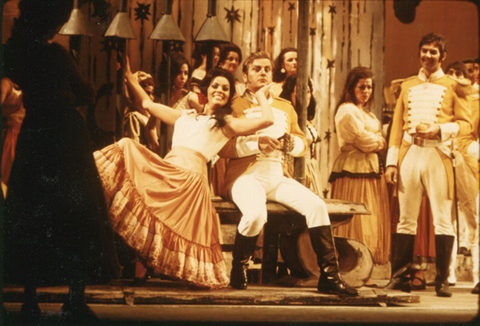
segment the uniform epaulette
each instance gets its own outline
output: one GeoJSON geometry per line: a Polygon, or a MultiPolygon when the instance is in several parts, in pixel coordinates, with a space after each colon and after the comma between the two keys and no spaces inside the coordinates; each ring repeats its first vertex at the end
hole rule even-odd
{"type": "Polygon", "coordinates": [[[460,97],[465,97],[467,96],[475,93],[475,90],[471,84],[470,80],[465,78],[460,79],[449,75],[447,75],[447,77],[456,82],[455,88],[455,93],[460,97]]]}
{"type": "Polygon", "coordinates": [[[391,83],[390,89],[395,96],[398,97],[399,95],[401,84],[406,81],[418,77],[415,75],[407,78],[393,80],[391,83]]]}
{"type": "Polygon", "coordinates": [[[457,78],[453,76],[449,75],[445,75],[449,78],[455,81],[461,85],[464,86],[471,86],[471,81],[469,79],[465,78],[457,78]]]}

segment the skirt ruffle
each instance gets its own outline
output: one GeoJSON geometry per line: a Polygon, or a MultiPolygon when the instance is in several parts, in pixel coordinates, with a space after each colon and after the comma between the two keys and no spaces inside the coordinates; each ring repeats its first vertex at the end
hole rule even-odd
{"type": "Polygon", "coordinates": [[[127,243],[139,253],[156,272],[203,287],[214,288],[226,287],[229,283],[219,238],[220,227],[218,217],[212,204],[206,177],[200,173],[180,167],[162,159],[145,148],[128,139],[119,142],[94,153],[97,166],[103,185],[106,199],[114,229],[127,243]]]}

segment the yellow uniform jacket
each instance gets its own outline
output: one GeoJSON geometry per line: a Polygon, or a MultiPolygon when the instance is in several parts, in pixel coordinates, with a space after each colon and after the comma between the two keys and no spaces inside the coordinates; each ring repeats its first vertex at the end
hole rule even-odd
{"type": "MultiPolygon", "coordinates": [[[[274,115],[274,125],[259,131],[254,135],[234,137],[227,143],[219,154],[219,156],[230,159],[227,165],[225,176],[224,188],[221,195],[227,199],[229,191],[236,179],[240,176],[252,165],[258,160],[265,160],[283,162],[283,154],[280,150],[266,155],[261,153],[258,147],[258,137],[262,135],[266,135],[277,139],[287,133],[293,135],[295,139],[293,150],[289,153],[295,157],[303,156],[308,148],[306,137],[299,127],[297,114],[290,102],[280,98],[269,98],[269,103],[274,115]]],[[[238,97],[234,98],[232,104],[233,116],[239,118],[257,117],[260,112],[260,108],[257,99],[247,90],[242,97],[238,97]]]]}
{"type": "MultiPolygon", "coordinates": [[[[421,122],[426,121],[440,125],[440,141],[445,143],[449,140],[453,141],[454,137],[469,134],[472,124],[470,111],[466,95],[465,87],[449,76],[445,75],[441,69],[431,75],[428,79],[421,69],[418,75],[407,79],[400,85],[400,94],[395,107],[389,143],[386,166],[400,166],[411,144],[403,138],[415,134],[415,127],[421,122]]],[[[449,182],[449,197],[453,199],[453,175],[452,162],[447,152],[439,147],[437,149],[445,166],[449,182]]]]}
{"type": "Polygon", "coordinates": [[[479,176],[479,156],[478,158],[480,144],[478,142],[479,132],[479,112],[480,108],[479,99],[479,93],[478,84],[470,87],[469,90],[469,94],[467,97],[470,107],[471,116],[472,122],[472,128],[471,132],[465,135],[462,135],[457,138],[457,145],[458,149],[462,154],[465,160],[471,169],[475,176],[477,183],[477,188],[478,190],[479,176]]]}

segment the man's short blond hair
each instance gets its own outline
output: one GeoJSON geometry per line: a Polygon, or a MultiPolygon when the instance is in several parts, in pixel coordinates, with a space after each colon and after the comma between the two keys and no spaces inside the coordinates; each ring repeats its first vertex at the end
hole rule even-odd
{"type": "Polygon", "coordinates": [[[244,62],[243,67],[242,69],[243,73],[247,73],[249,65],[252,64],[253,61],[257,59],[267,59],[269,60],[272,67],[273,69],[273,63],[270,56],[267,52],[263,51],[259,51],[257,52],[251,53],[246,59],[244,62]]]}

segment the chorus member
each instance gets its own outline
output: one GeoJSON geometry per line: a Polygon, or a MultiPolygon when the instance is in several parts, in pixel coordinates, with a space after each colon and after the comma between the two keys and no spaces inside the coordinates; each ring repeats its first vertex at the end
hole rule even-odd
{"type": "MultiPolygon", "coordinates": [[[[319,141],[318,133],[313,123],[313,120],[315,116],[316,102],[313,96],[313,85],[311,79],[308,80],[307,99],[308,104],[307,109],[306,131],[305,135],[307,140],[308,148],[304,154],[306,167],[305,174],[305,186],[318,195],[321,195],[321,188],[319,178],[320,173],[319,170],[316,152],[316,145],[319,141]]],[[[279,97],[287,100],[291,102],[296,111],[297,115],[300,114],[296,105],[296,75],[292,75],[287,77],[281,93],[279,97]]],[[[291,169],[286,168],[290,176],[293,176],[293,162],[290,163],[291,169]]]]}
{"type": "Polygon", "coordinates": [[[278,96],[282,91],[283,86],[287,77],[297,73],[297,48],[286,48],[282,49],[280,53],[275,60],[274,65],[273,77],[274,86],[272,92],[273,96],[278,96]]]}
{"type": "Polygon", "coordinates": [[[173,107],[189,92],[188,82],[192,73],[187,59],[180,53],[172,53],[170,60],[170,75],[168,69],[168,60],[164,59],[161,64],[159,69],[158,76],[160,91],[162,95],[162,103],[167,103],[167,91],[170,86],[170,97],[168,103],[169,107],[173,107]],[[168,78],[170,76],[170,81],[168,78]]]}
{"type": "Polygon", "coordinates": [[[3,149],[1,165],[1,185],[4,197],[5,199],[7,191],[10,173],[15,154],[15,149],[22,122],[25,116],[25,109],[23,105],[22,92],[9,78],[3,78],[1,81],[1,98],[0,102],[4,121],[3,127],[2,138],[3,149]]]}
{"type": "MultiPolygon", "coordinates": [[[[159,148],[157,132],[155,128],[155,118],[151,116],[147,111],[138,109],[135,105],[135,101],[126,87],[127,93],[127,104],[124,117],[124,136],[132,139],[147,147],[156,153],[159,148]]],[[[153,77],[149,74],[142,71],[138,71],[134,73],[134,75],[138,82],[151,99],[154,100],[154,84],[153,77]]]]}
{"type": "MultiPolygon", "coordinates": [[[[211,50],[211,45],[205,43],[198,45],[196,45],[192,55],[194,62],[192,70],[193,70],[189,84],[190,90],[200,93],[199,85],[201,81],[205,76],[207,72],[207,60],[211,50]]],[[[218,46],[213,46],[213,67],[217,66],[219,61],[220,49],[218,46]]]]}
{"type": "MultiPolygon", "coordinates": [[[[242,61],[242,52],[240,48],[236,45],[231,43],[221,46],[221,50],[218,63],[218,67],[228,70],[234,77],[238,67],[242,61]]],[[[236,93],[240,96],[244,94],[245,88],[245,84],[237,79],[235,79],[236,93]]]]}
{"type": "Polygon", "coordinates": [[[385,174],[387,181],[394,184],[398,183],[398,195],[400,210],[400,215],[396,233],[392,233],[392,277],[386,288],[410,291],[411,263],[414,247],[417,222],[422,195],[426,191],[431,204],[435,232],[436,266],[435,288],[437,296],[450,297],[448,282],[449,267],[454,238],[454,229],[452,221],[453,189],[453,171],[451,157],[452,143],[455,137],[466,134],[473,128],[467,100],[461,92],[462,85],[453,79],[446,76],[441,68],[441,64],[447,56],[447,42],[443,36],[435,33],[424,35],[419,44],[418,53],[422,67],[418,75],[407,79],[400,85],[401,89],[394,113],[387,157],[385,174]]]}
{"type": "MultiPolygon", "coordinates": [[[[340,152],[333,166],[329,181],[332,185],[332,198],[354,202],[364,203],[372,214],[354,216],[350,223],[337,227],[334,231],[334,235],[343,237],[356,239],[364,243],[371,251],[376,264],[383,265],[389,261],[390,247],[390,222],[389,199],[386,181],[384,175],[384,168],[381,154],[386,148],[386,142],[383,136],[381,123],[371,111],[374,100],[375,81],[371,69],[366,67],[356,67],[349,72],[335,112],[335,125],[340,152]]],[[[370,278],[366,281],[365,286],[376,287],[370,278]]]]}

